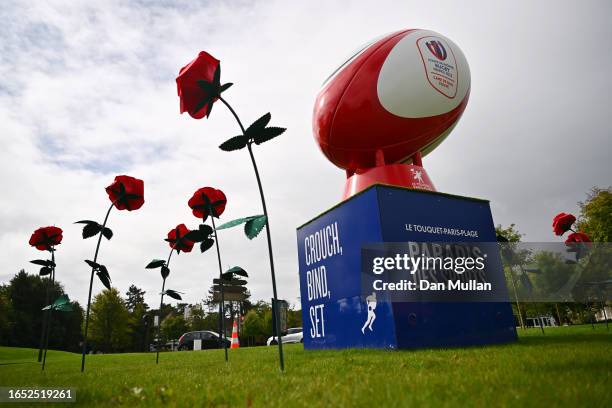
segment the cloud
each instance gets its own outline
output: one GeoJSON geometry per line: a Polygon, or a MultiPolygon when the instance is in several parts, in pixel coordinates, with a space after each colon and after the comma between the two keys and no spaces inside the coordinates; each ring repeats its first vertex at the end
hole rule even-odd
{"type": "MultiPolygon", "coordinates": [[[[95,241],[80,239],[80,227],[71,223],[81,219],[102,219],[108,203],[104,189],[116,174],[125,173],[145,180],[146,202],[142,209],[132,213],[113,211],[109,223],[116,237],[102,244],[100,260],[108,266],[115,286],[124,293],[132,282],[147,291],[147,303],[155,306],[161,283],[158,273],[143,269],[149,259],[165,257],[169,248],[162,238],[177,224],[197,225],[186,204],[193,191],[206,185],[222,188],[230,199],[224,220],[261,212],[254,176],[246,153],[222,153],[216,146],[239,131],[222,105],[215,106],[210,120],[195,121],[179,114],[174,75],[202,49],[221,59],[223,80],[236,83],[226,94],[246,123],[270,111],[273,124],[289,128],[286,134],[256,151],[269,206],[280,296],[295,302],[299,294],[295,228],[339,201],[345,176],[322,156],[311,137],[311,107],[322,81],[358,46],[383,33],[407,27],[430,28],[449,36],[463,48],[471,67],[473,85],[470,102],[462,120],[446,142],[424,161],[439,191],[490,198],[496,223],[517,223],[530,240],[551,240],[550,217],[558,211],[576,211],[576,203],[592,185],[607,185],[611,172],[608,115],[612,78],[606,73],[612,57],[601,50],[612,30],[606,20],[611,11],[608,3],[588,3],[578,8],[575,3],[479,2],[466,7],[453,2],[423,3],[363,2],[156,2],[60,2],[4,3],[0,15],[0,136],[2,143],[0,166],[4,194],[0,202],[0,281],[5,282],[21,268],[36,272],[26,262],[39,254],[25,245],[31,232],[40,225],[55,224],[65,229],[65,240],[58,251],[58,277],[73,298],[86,302],[90,272],[82,260],[92,258],[95,241]]],[[[264,238],[248,241],[237,229],[220,234],[224,268],[239,264],[249,271],[253,298],[271,298],[271,286],[264,238]]],[[[193,303],[203,298],[218,271],[213,253],[173,256],[169,287],[186,292],[185,299],[193,303]]],[[[96,280],[94,294],[102,288],[96,280]]]]}

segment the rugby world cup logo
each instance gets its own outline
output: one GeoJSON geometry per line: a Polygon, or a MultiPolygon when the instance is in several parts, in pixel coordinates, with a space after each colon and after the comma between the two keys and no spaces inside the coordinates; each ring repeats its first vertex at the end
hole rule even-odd
{"type": "Polygon", "coordinates": [[[438,60],[443,61],[447,58],[447,52],[443,45],[440,41],[436,40],[433,40],[428,42],[427,41],[426,45],[429,50],[438,60]]]}

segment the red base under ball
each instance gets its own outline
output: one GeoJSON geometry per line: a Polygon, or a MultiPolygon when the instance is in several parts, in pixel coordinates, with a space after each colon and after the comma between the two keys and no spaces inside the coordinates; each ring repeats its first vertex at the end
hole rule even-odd
{"type": "Polygon", "coordinates": [[[352,196],[374,184],[384,184],[431,191],[436,191],[434,186],[424,168],[420,166],[408,164],[389,164],[362,170],[358,170],[347,178],[343,196],[343,200],[352,196]]]}

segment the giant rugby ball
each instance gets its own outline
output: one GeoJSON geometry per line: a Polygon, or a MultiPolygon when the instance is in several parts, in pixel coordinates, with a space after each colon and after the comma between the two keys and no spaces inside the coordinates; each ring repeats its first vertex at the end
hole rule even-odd
{"type": "Polygon", "coordinates": [[[315,102],[313,121],[314,136],[326,157],[337,166],[347,170],[349,174],[364,169],[391,163],[410,163],[416,153],[427,154],[446,138],[461,117],[468,101],[470,90],[470,70],[464,54],[454,42],[436,32],[418,29],[409,29],[387,35],[375,40],[363,47],[335,71],[325,82],[315,102]]]}

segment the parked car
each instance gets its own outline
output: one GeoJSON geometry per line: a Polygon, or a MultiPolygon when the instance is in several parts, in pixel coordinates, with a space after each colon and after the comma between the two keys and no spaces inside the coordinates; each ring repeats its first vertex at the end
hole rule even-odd
{"type": "MultiPolygon", "coordinates": [[[[303,332],[301,327],[297,328],[289,328],[286,334],[281,337],[283,343],[303,343],[303,332]]],[[[276,336],[271,336],[267,341],[268,346],[277,344],[277,340],[276,336]]]]}
{"type": "MultiPolygon", "coordinates": [[[[164,344],[160,345],[160,351],[174,351],[178,349],[178,341],[176,340],[172,340],[170,341],[169,341],[164,344]]],[[[149,345],[149,351],[153,352],[157,351],[157,343],[153,343],[149,345]]]]}
{"type": "Polygon", "coordinates": [[[211,331],[195,331],[183,334],[179,339],[178,344],[178,348],[180,351],[189,350],[193,350],[194,340],[198,339],[202,340],[202,349],[210,349],[223,348],[223,342],[224,340],[229,348],[231,343],[228,339],[224,339],[220,338],[219,334],[215,332],[211,331]]]}

